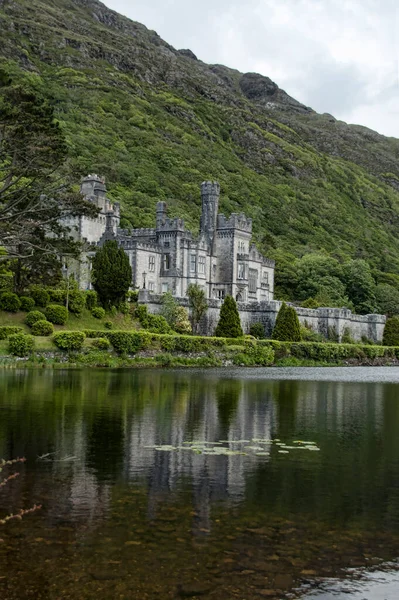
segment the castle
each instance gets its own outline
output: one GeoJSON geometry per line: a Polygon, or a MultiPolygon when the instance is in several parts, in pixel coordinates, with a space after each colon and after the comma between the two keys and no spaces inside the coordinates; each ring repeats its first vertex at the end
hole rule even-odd
{"type": "MultiPolygon", "coordinates": [[[[274,261],[263,257],[252,242],[252,220],[244,215],[234,213],[228,218],[218,213],[220,192],[219,183],[206,181],[201,184],[202,211],[199,236],[195,237],[186,227],[182,218],[168,218],[166,202],[158,202],[156,208],[155,227],[129,230],[120,228],[120,208],[118,203],[112,204],[107,197],[105,181],[97,175],[89,175],[82,180],[81,191],[87,200],[94,203],[101,210],[95,219],[84,217],[72,219],[68,223],[78,239],[93,247],[103,245],[106,240],[116,240],[128,255],[132,269],[132,289],[146,289],[148,293],[159,294],[170,292],[176,297],[185,298],[189,283],[198,284],[206,293],[208,299],[222,299],[227,295],[232,295],[238,302],[252,303],[273,300],[274,282],[274,261]]],[[[93,252],[89,250],[75,271],[81,289],[90,289],[90,257],[93,252]]]]}

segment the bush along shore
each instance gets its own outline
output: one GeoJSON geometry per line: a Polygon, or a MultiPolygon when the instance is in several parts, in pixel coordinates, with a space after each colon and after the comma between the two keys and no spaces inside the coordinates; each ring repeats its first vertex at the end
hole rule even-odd
{"type": "Polygon", "coordinates": [[[48,366],[145,367],[215,367],[232,366],[236,367],[293,366],[364,365],[399,365],[399,346],[383,346],[362,344],[326,343],[301,341],[295,342],[287,342],[267,339],[259,340],[246,336],[239,338],[206,337],[186,335],[152,333],[144,330],[130,331],[102,330],[60,331],[47,338],[35,337],[27,334],[15,327],[0,327],[0,339],[7,334],[8,350],[7,354],[0,357],[0,365],[5,366],[48,366]]]}

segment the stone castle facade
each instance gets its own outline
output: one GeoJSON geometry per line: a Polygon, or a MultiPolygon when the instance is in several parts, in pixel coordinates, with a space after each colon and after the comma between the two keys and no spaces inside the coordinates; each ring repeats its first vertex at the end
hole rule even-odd
{"type": "MultiPolygon", "coordinates": [[[[263,257],[252,242],[252,220],[243,214],[233,214],[228,218],[218,212],[219,207],[220,187],[218,183],[206,181],[201,184],[202,209],[199,235],[195,236],[186,228],[183,220],[179,218],[168,218],[166,202],[157,202],[154,228],[148,228],[127,230],[120,228],[120,208],[118,203],[112,204],[107,197],[105,181],[96,175],[89,175],[82,180],[81,193],[101,210],[95,219],[84,217],[70,221],[71,230],[75,231],[79,240],[92,246],[101,245],[107,240],[116,240],[128,255],[132,269],[132,289],[146,289],[148,293],[159,294],[170,292],[176,297],[185,298],[188,284],[195,283],[202,287],[209,299],[221,299],[230,294],[239,302],[252,303],[273,300],[274,284],[274,261],[263,257]]],[[[76,276],[82,289],[90,288],[90,250],[76,269],[76,276]]]]}

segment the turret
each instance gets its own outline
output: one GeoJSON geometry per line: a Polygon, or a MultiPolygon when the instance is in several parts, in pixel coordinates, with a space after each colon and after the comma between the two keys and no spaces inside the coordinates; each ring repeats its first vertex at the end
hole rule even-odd
{"type": "Polygon", "coordinates": [[[88,199],[96,203],[99,208],[104,208],[106,203],[106,187],[104,179],[95,174],[90,174],[82,180],[81,187],[81,193],[88,199]]]}
{"type": "Polygon", "coordinates": [[[212,239],[216,228],[220,190],[220,186],[218,182],[205,181],[201,185],[202,211],[200,229],[201,233],[206,234],[212,239]]]}
{"type": "Polygon", "coordinates": [[[156,210],[156,229],[160,229],[162,225],[165,221],[167,216],[167,203],[161,201],[157,203],[156,210]]]}

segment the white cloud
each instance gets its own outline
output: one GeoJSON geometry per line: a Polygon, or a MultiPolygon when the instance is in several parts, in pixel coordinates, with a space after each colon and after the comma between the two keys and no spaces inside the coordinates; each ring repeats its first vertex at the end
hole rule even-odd
{"type": "Polygon", "coordinates": [[[244,72],[258,72],[271,78],[291,95],[320,112],[328,112],[340,119],[368,126],[386,135],[399,137],[399,10],[396,0],[245,0],[205,0],[201,2],[189,0],[153,0],[148,3],[133,3],[126,0],[106,0],[107,6],[157,31],[163,39],[177,48],[191,48],[203,62],[224,64],[244,72]]]}

